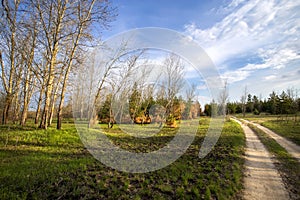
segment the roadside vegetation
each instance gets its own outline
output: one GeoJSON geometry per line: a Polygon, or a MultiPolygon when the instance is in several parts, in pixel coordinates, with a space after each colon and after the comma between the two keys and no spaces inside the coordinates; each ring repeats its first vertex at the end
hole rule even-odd
{"type": "Polygon", "coordinates": [[[245,119],[253,122],[258,123],[270,129],[276,133],[300,146],[300,124],[297,120],[295,123],[295,116],[293,115],[267,115],[263,114],[259,115],[248,114],[244,117],[240,114],[235,116],[245,119]]]}
{"type": "MultiPolygon", "coordinates": [[[[127,199],[163,198],[168,199],[174,198],[183,199],[190,199],[194,198],[205,199],[215,198],[220,199],[237,198],[242,188],[243,160],[242,156],[245,140],[242,130],[237,123],[229,121],[226,122],[221,136],[217,144],[211,152],[203,159],[198,158],[199,149],[208,128],[209,118],[201,118],[197,136],[194,142],[183,156],[168,167],[152,172],[140,174],[132,174],[118,171],[105,166],[91,156],[81,143],[73,124],[64,124],[64,130],[58,130],[51,128],[42,131],[32,126],[21,127],[17,125],[1,125],[0,130],[0,153],[1,157],[0,166],[0,199],[25,199],[68,198],[77,199],[81,198],[114,199],[118,198],[127,199]]],[[[133,148],[138,145],[135,140],[123,139],[115,133],[112,139],[124,148],[133,148]]],[[[163,142],[168,142],[167,137],[150,137],[148,141],[153,143],[149,150],[154,149],[163,142]]],[[[110,132],[118,133],[118,128],[106,129],[110,132]]],[[[167,134],[167,130],[165,128],[161,130],[167,134]]]]}
{"type": "Polygon", "coordinates": [[[296,124],[295,124],[293,120],[284,121],[273,120],[269,120],[271,121],[266,121],[262,123],[262,125],[272,130],[282,136],[299,145],[300,145],[300,123],[296,124]]]}
{"type": "Polygon", "coordinates": [[[300,165],[298,161],[294,158],[282,147],[273,139],[271,138],[265,133],[261,130],[254,126],[255,125],[248,124],[248,125],[256,134],[267,149],[274,157],[275,161],[275,165],[283,179],[283,180],[291,198],[294,199],[299,199],[300,189],[299,187],[300,183],[300,165]]]}

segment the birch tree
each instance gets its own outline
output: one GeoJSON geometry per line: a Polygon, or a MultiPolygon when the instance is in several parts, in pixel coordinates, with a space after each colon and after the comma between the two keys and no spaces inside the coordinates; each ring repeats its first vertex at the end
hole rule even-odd
{"type": "Polygon", "coordinates": [[[111,11],[107,1],[94,0],[86,1],[66,1],[58,0],[59,1],[44,0],[32,1],[35,6],[41,23],[42,36],[40,41],[46,41],[41,45],[44,45],[45,52],[45,58],[47,62],[47,69],[46,86],[45,88],[43,112],[40,127],[46,129],[49,123],[52,107],[55,99],[53,95],[57,95],[55,91],[55,83],[54,85],[55,75],[60,67],[65,67],[64,73],[62,73],[62,88],[60,93],[60,97],[58,109],[58,119],[57,128],[60,129],[61,127],[62,112],[69,75],[71,71],[76,53],[81,46],[91,43],[93,38],[90,29],[92,25],[96,25],[102,27],[107,25],[111,18],[111,11]]]}
{"type": "Polygon", "coordinates": [[[90,40],[94,37],[89,33],[91,25],[101,26],[106,26],[108,22],[112,19],[113,15],[113,10],[110,10],[108,6],[105,2],[94,0],[90,1],[79,1],[74,4],[73,12],[73,16],[70,20],[74,33],[69,36],[69,45],[67,45],[65,56],[66,60],[65,65],[66,67],[65,72],[63,75],[62,87],[58,109],[57,114],[57,129],[61,129],[62,118],[63,108],[67,86],[68,81],[71,70],[73,66],[74,60],[76,60],[76,55],[79,50],[80,52],[81,42],[88,39],[90,40]]]}
{"type": "Polygon", "coordinates": [[[21,117],[20,121],[20,125],[24,126],[27,118],[27,115],[30,102],[34,90],[35,84],[35,75],[33,71],[34,60],[37,36],[36,21],[32,20],[33,24],[30,28],[29,26],[28,34],[25,41],[23,45],[24,48],[29,49],[28,55],[25,50],[22,50],[23,55],[22,56],[24,57],[25,63],[23,70],[23,84],[22,82],[23,88],[23,101],[21,117]]]}
{"type": "Polygon", "coordinates": [[[20,18],[19,13],[20,0],[13,1],[5,0],[1,0],[1,6],[0,10],[1,14],[0,25],[1,26],[0,33],[1,38],[0,39],[1,43],[0,52],[1,79],[5,94],[5,98],[3,111],[2,118],[2,123],[5,124],[8,122],[9,112],[13,101],[14,95],[18,92],[16,87],[17,71],[18,66],[16,60],[18,59],[17,42],[18,38],[17,37],[19,20],[20,18]]]}

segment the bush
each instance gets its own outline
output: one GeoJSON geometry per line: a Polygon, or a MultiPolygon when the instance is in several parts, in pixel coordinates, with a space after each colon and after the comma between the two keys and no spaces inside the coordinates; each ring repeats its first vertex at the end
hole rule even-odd
{"type": "Polygon", "coordinates": [[[253,112],[254,115],[259,115],[260,113],[256,108],[253,112]]]}

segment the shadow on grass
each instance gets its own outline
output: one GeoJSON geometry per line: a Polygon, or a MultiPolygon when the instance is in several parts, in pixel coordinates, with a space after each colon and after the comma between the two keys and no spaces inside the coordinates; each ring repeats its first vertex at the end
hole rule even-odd
{"type": "MultiPolygon", "coordinates": [[[[29,142],[21,146],[8,145],[7,147],[1,147],[0,176],[0,199],[78,199],[159,199],[233,199],[242,188],[242,181],[244,136],[238,125],[230,122],[225,128],[218,142],[211,152],[203,159],[199,159],[198,155],[205,133],[201,132],[195,138],[194,142],[180,158],[169,166],[153,172],[138,174],[120,172],[104,165],[92,157],[82,145],[77,134],[67,134],[73,142],[57,144],[51,142],[42,146],[35,145],[29,142]]],[[[112,141],[124,146],[128,149],[135,149],[140,143],[143,148],[153,150],[161,145],[166,145],[174,136],[162,136],[155,138],[143,140],[134,140],[130,137],[120,137],[116,136],[109,136],[112,141]]],[[[52,137],[57,136],[56,134],[49,134],[50,142],[52,137]]]]}

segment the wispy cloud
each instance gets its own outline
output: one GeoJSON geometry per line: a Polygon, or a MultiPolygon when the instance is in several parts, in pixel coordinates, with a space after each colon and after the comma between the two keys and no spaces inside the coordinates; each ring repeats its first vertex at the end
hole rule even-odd
{"type": "Polygon", "coordinates": [[[270,76],[266,76],[265,79],[266,80],[272,80],[277,78],[277,76],[275,75],[268,75],[270,76]]]}
{"type": "Polygon", "coordinates": [[[300,9],[300,2],[292,0],[275,1],[258,1],[260,0],[246,1],[236,0],[222,9],[226,11],[230,10],[231,12],[221,21],[217,23],[211,28],[202,30],[197,28],[195,24],[189,24],[185,26],[187,35],[190,35],[200,43],[205,49],[217,65],[219,65],[231,59],[247,54],[256,52],[257,56],[263,58],[265,62],[272,62],[294,59],[293,55],[297,55],[299,39],[299,32],[300,20],[299,15],[296,11],[300,9]],[[274,56],[274,51],[279,52],[279,55],[274,56]],[[288,52],[288,58],[285,58],[287,54],[288,52]]]}
{"type": "MultiPolygon", "coordinates": [[[[224,69],[221,75],[230,84],[248,79],[258,70],[270,71],[266,69],[278,70],[283,69],[287,66],[291,66],[294,61],[300,59],[300,36],[299,32],[300,28],[300,1],[288,0],[265,0],[267,1],[253,0],[248,1],[240,0],[233,0],[231,3],[218,9],[217,12],[222,13],[226,16],[210,28],[204,29],[198,28],[194,22],[185,26],[185,33],[189,35],[200,43],[218,67],[224,69]],[[233,63],[234,60],[246,58],[250,56],[256,58],[250,62],[246,59],[241,63],[233,63]]],[[[274,80],[280,76],[265,74],[265,80],[274,80]]]]}

